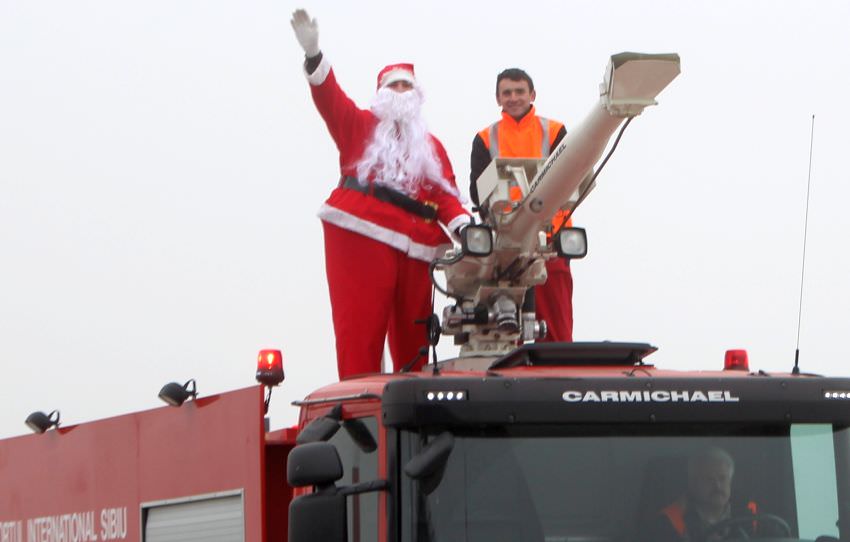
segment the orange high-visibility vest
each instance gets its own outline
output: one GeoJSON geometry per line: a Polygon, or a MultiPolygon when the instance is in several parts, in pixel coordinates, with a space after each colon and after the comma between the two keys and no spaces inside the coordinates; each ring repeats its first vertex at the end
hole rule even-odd
{"type": "Polygon", "coordinates": [[[661,511],[669,520],[672,526],[679,536],[684,537],[686,534],[686,525],[684,517],[684,507],[680,502],[676,502],[666,507],[661,511]]]}
{"type": "MultiPolygon", "coordinates": [[[[555,139],[563,126],[560,122],[537,116],[533,105],[529,112],[518,121],[506,113],[502,113],[502,120],[496,122],[480,131],[479,135],[490,153],[491,158],[544,158],[548,157],[555,139]]],[[[567,212],[559,210],[552,219],[553,232],[563,227],[572,227],[571,218],[563,225],[567,212]]]]}
{"type": "MultiPolygon", "coordinates": [[[[660,510],[668,519],[672,526],[679,536],[685,537],[687,528],[684,516],[686,511],[684,505],[681,501],[677,501],[660,510]]],[[[747,502],[747,510],[755,517],[758,513],[758,504],[754,501],[747,502]]],[[[752,524],[752,528],[754,533],[758,531],[758,522],[754,519],[752,524]]]]}

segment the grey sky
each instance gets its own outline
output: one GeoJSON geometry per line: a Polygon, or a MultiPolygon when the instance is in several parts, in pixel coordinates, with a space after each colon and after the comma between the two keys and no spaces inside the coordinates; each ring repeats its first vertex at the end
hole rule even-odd
{"type": "MultiPolygon", "coordinates": [[[[661,347],[650,361],[674,369],[719,369],[727,348],[747,348],[753,369],[791,370],[796,338],[811,115],[816,119],[803,322],[800,338],[802,370],[836,375],[847,371],[842,345],[850,315],[850,256],[842,243],[850,227],[847,157],[850,4],[845,1],[672,1],[430,2],[114,1],[0,0],[0,406],[0,437],[26,433],[22,420],[33,410],[61,409],[64,425],[160,406],[155,394],[164,382],[196,378],[201,395],[252,385],[256,350],[277,346],[284,351],[287,380],[272,399],[272,423],[276,428],[296,421],[291,401],[336,378],[334,348],[323,266],[321,228],[315,212],[338,178],[336,150],[312,104],[301,68],[302,54],[288,25],[291,12],[302,5],[319,20],[322,47],[352,98],[366,106],[379,68],[390,62],[413,61],[426,92],[429,125],[449,150],[462,191],[467,192],[470,143],[475,132],[499,117],[493,94],[495,74],[505,67],[522,66],[535,78],[540,113],[576,126],[593,105],[608,56],[621,51],[678,52],[684,72],[628,130],[590,197],[574,217],[590,234],[590,254],[574,266],[576,339],[646,341],[661,347]]],[[[455,351],[448,342],[439,349],[446,357],[455,351]]]]}

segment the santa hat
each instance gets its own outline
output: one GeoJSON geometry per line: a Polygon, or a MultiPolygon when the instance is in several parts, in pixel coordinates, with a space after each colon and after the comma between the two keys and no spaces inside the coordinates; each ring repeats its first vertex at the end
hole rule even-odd
{"type": "Polygon", "coordinates": [[[414,65],[409,63],[398,63],[389,65],[383,68],[379,73],[377,79],[377,88],[382,88],[399,81],[405,81],[415,86],[414,65]]]}

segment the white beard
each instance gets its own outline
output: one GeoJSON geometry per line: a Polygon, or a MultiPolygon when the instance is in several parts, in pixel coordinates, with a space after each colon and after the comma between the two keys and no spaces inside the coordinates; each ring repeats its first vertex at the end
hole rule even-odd
{"type": "Polygon", "coordinates": [[[441,164],[432,145],[427,127],[421,115],[423,96],[418,88],[404,92],[397,92],[388,88],[380,88],[372,100],[371,109],[379,120],[373,135],[357,167],[357,175],[362,184],[369,180],[415,197],[422,185],[433,184],[454,195],[458,195],[457,190],[443,177],[441,164]]]}

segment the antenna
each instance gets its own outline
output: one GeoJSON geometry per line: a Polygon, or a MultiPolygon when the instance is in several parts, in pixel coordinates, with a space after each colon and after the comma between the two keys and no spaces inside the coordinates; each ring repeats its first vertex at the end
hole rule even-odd
{"type": "Polygon", "coordinates": [[[813,113],[811,124],[810,150],[809,159],[806,205],[804,227],[804,237],[802,257],[800,296],[798,312],[798,318],[797,335],[794,366],[791,374],[799,375],[799,348],[801,321],[803,294],[806,255],[807,233],[809,203],[813,147],[813,141],[815,117],[813,113]]]}

